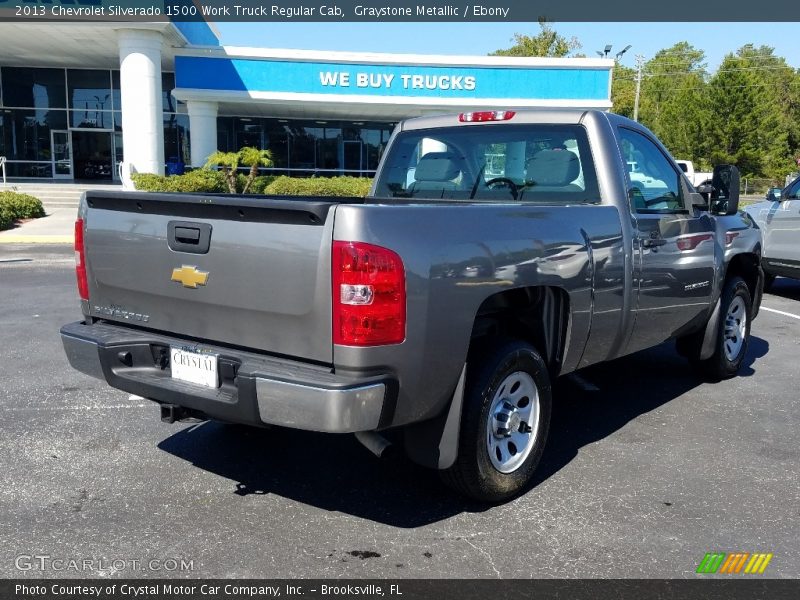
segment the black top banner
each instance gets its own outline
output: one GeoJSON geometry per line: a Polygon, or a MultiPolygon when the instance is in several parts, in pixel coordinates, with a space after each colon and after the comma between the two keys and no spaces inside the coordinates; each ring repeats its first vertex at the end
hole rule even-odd
{"type": "Polygon", "coordinates": [[[628,0],[489,0],[475,4],[464,1],[443,1],[307,0],[278,1],[262,0],[185,0],[165,1],[131,0],[0,0],[0,20],[24,22],[49,21],[176,21],[351,22],[534,22],[542,20],[556,22],[800,22],[800,3],[781,0],[671,0],[667,2],[632,2],[628,0]]]}

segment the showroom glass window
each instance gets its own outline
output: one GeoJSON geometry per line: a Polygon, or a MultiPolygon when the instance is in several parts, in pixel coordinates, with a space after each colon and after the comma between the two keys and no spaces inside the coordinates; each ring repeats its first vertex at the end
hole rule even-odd
{"type": "Polygon", "coordinates": [[[162,110],[166,113],[178,112],[178,102],[172,95],[172,91],[175,86],[175,78],[174,73],[168,72],[162,72],[162,110]]]}
{"type": "Polygon", "coordinates": [[[168,113],[164,115],[164,136],[165,158],[167,162],[177,161],[187,163],[189,162],[190,152],[189,119],[188,115],[172,113],[168,113]]]}
{"type": "Polygon", "coordinates": [[[295,176],[334,176],[338,175],[373,176],[393,128],[393,123],[342,121],[315,121],[292,119],[276,119],[249,117],[230,117],[222,116],[217,119],[218,147],[224,151],[235,151],[246,145],[270,150],[274,165],[272,169],[262,169],[263,173],[284,174],[295,176]]]}
{"type": "Polygon", "coordinates": [[[62,130],[66,129],[66,111],[40,110],[14,110],[9,113],[4,113],[5,147],[5,156],[10,160],[47,161],[51,160],[51,148],[50,133],[51,129],[62,130]]]}
{"type": "Polygon", "coordinates": [[[71,126],[75,128],[88,128],[111,129],[113,125],[113,103],[110,74],[109,70],[79,70],[71,69],[67,71],[69,106],[72,110],[71,117],[71,126]]]}
{"type": "Polygon", "coordinates": [[[42,110],[58,108],[66,108],[66,88],[65,73],[63,69],[51,69],[3,67],[2,73],[3,102],[5,107],[32,107],[42,110]]]}
{"type": "Polygon", "coordinates": [[[289,136],[285,123],[282,123],[275,119],[267,119],[264,124],[264,140],[265,148],[269,149],[272,156],[273,168],[278,169],[284,169],[288,168],[289,162],[289,136]]]}
{"type": "Polygon", "coordinates": [[[10,115],[10,111],[0,111],[0,156],[6,156],[6,131],[5,122],[7,118],[7,115],[10,115]]]}

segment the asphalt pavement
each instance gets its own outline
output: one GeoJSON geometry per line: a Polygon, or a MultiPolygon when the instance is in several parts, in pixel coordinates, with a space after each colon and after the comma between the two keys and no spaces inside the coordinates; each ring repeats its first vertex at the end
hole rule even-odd
{"type": "Polygon", "coordinates": [[[534,487],[520,498],[495,508],[464,501],[443,487],[435,474],[401,459],[377,460],[351,437],[277,429],[259,430],[213,423],[168,425],[160,422],[157,407],[70,369],[57,334],[61,324],[80,319],[70,246],[0,245],[0,502],[0,577],[377,577],[595,577],[692,578],[706,552],[773,552],[765,577],[800,577],[800,414],[797,359],[800,348],[800,282],[779,279],[753,326],[749,355],[740,377],[716,384],[701,382],[668,344],[581,372],[585,386],[569,380],[558,383],[550,441],[534,487]],[[89,561],[90,570],[54,570],[54,561],[89,561]]]}

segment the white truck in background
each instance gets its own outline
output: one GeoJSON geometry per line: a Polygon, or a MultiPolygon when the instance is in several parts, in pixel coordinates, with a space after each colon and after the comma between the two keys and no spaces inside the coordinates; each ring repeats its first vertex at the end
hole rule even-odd
{"type": "Polygon", "coordinates": [[[711,183],[713,173],[709,172],[701,172],[695,171],[694,166],[692,161],[676,159],[675,161],[683,172],[687,177],[693,186],[697,187],[706,183],[711,183]]]}

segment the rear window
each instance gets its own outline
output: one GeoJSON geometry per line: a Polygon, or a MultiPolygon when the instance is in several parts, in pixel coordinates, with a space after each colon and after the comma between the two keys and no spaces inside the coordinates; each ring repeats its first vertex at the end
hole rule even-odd
{"type": "Polygon", "coordinates": [[[551,204],[597,203],[600,199],[595,172],[584,127],[575,125],[477,125],[401,132],[393,143],[383,166],[376,188],[376,198],[465,201],[527,202],[551,204]]]}

